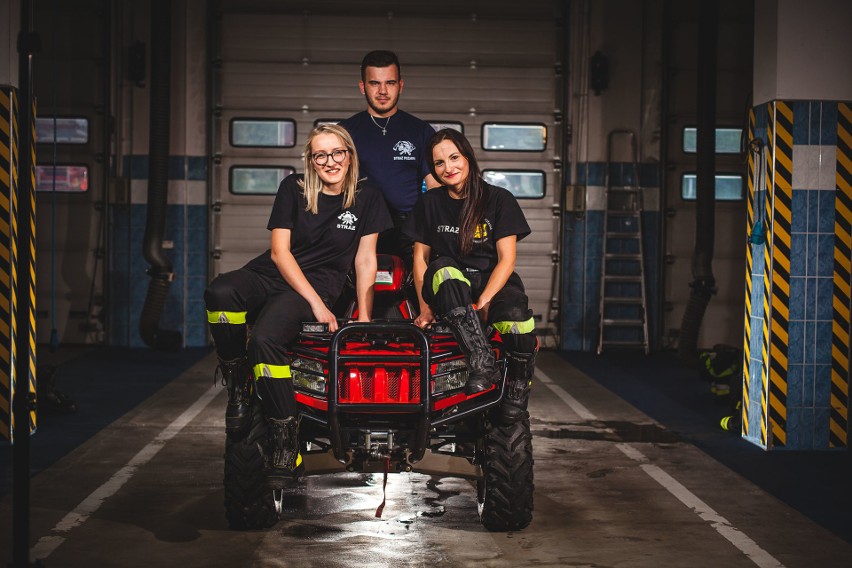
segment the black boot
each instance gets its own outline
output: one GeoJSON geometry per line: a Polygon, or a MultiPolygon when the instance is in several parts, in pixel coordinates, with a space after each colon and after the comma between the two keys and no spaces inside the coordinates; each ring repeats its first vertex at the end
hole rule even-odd
{"type": "Polygon", "coordinates": [[[231,361],[224,361],[220,359],[217,374],[221,372],[222,380],[222,385],[228,389],[228,403],[226,413],[226,432],[234,433],[243,431],[250,424],[250,411],[251,379],[249,365],[245,356],[231,361]]]}
{"type": "Polygon", "coordinates": [[[507,387],[500,410],[500,417],[504,423],[515,423],[528,417],[527,407],[535,364],[536,353],[521,353],[507,352],[507,387]]]}
{"type": "Polygon", "coordinates": [[[275,489],[282,489],[289,486],[304,473],[304,468],[299,450],[299,441],[298,437],[299,423],[296,417],[292,416],[284,419],[269,418],[268,422],[270,426],[269,435],[269,448],[271,452],[267,481],[270,488],[275,489]]]}
{"type": "Polygon", "coordinates": [[[465,393],[469,395],[488,390],[492,385],[500,380],[500,370],[496,362],[494,352],[480,325],[479,319],[472,305],[468,305],[463,307],[455,308],[446,313],[445,317],[462,349],[468,357],[468,378],[465,388],[465,393]]]}

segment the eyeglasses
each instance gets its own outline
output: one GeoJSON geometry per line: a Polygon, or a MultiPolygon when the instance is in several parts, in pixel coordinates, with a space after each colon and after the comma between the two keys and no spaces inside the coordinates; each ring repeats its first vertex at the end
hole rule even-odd
{"type": "Polygon", "coordinates": [[[348,150],[344,149],[337,149],[330,153],[320,152],[311,155],[311,158],[316,165],[322,166],[327,164],[329,158],[330,156],[334,163],[342,164],[345,159],[348,150]]]}

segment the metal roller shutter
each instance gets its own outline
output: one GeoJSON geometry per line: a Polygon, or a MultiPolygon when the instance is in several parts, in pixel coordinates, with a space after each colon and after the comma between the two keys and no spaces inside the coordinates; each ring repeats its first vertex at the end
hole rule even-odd
{"type": "Polygon", "coordinates": [[[322,11],[305,14],[288,2],[289,14],[275,4],[223,3],[216,20],[213,147],[218,159],[212,182],[214,213],[214,274],[236,268],[268,247],[269,235],[265,228],[273,197],[236,195],[229,193],[229,170],[236,165],[292,167],[301,172],[301,146],[317,119],[342,119],[367,107],[358,87],[360,59],[371,49],[393,49],[400,57],[405,86],[399,107],[431,122],[459,122],[473,145],[483,169],[535,170],[545,172],[544,198],[520,200],[534,233],[519,244],[517,270],[524,279],[541,335],[553,338],[554,259],[559,230],[552,206],[559,203],[562,179],[555,165],[561,152],[561,129],[554,125],[559,80],[555,71],[557,63],[557,3],[536,1],[526,3],[492,2],[476,16],[454,5],[398,8],[390,15],[384,2],[359,2],[357,15],[350,3],[324,3],[322,11]],[[236,148],[229,145],[229,121],[236,117],[266,117],[296,121],[296,145],[291,148],[236,148]],[[543,123],[547,128],[547,146],[543,152],[495,152],[481,149],[482,124],[489,123],[543,123]]]}

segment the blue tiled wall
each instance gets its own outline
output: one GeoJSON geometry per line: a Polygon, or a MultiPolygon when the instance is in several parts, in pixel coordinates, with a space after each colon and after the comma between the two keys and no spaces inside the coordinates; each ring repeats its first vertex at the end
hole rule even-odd
{"type": "MultiPolygon", "coordinates": [[[[590,208],[583,212],[567,213],[564,222],[564,249],[561,349],[575,351],[596,351],[598,343],[600,312],[600,290],[603,252],[604,222],[604,210],[590,208]]],[[[657,273],[659,264],[658,247],[660,232],[660,217],[657,205],[650,207],[646,206],[642,214],[645,281],[648,306],[649,326],[649,338],[656,338],[659,324],[657,316],[660,290],[657,273]]],[[[577,166],[577,184],[602,191],[606,183],[606,162],[589,162],[577,166]]],[[[612,163],[610,171],[610,183],[614,186],[626,186],[634,184],[635,170],[630,163],[612,163]]],[[[658,164],[639,164],[639,186],[644,189],[659,188],[660,173],[658,164]]]]}
{"type": "MultiPolygon", "coordinates": [[[[789,325],[788,329],[786,414],[787,422],[786,450],[828,450],[831,381],[834,247],[836,150],[837,136],[837,102],[800,101],[793,103],[793,174],[791,226],[789,325]]],[[[752,382],[749,394],[750,440],[759,443],[761,395],[764,389],[765,369],[760,359],[762,342],[764,278],[764,246],[751,245],[753,259],[751,307],[751,360],[749,366],[752,382]]],[[[755,107],[757,136],[765,139],[768,116],[768,104],[755,107]]],[[[756,199],[764,199],[761,190],[756,199]]]]}
{"type": "MultiPolygon", "coordinates": [[[[750,358],[747,364],[750,380],[748,395],[748,434],[746,438],[757,445],[761,445],[762,397],[765,390],[766,370],[762,361],[764,318],[764,291],[765,245],[747,243],[752,257],[751,279],[752,283],[750,303],[751,309],[749,314],[751,335],[748,339],[750,358]]],[[[766,194],[763,188],[765,184],[763,175],[759,180],[757,172],[751,172],[755,182],[753,205],[756,220],[768,217],[765,204],[766,194]]],[[[761,140],[767,145],[768,105],[764,104],[754,108],[755,118],[754,139],[761,140]]],[[[766,168],[766,160],[765,156],[755,160],[755,169],[761,167],[766,168]]]]}
{"type": "Polygon", "coordinates": [[[791,247],[791,295],[789,328],[787,415],[788,421],[788,448],[793,449],[828,449],[831,380],[833,297],[836,150],[837,136],[837,103],[819,101],[794,103],[794,168],[805,168],[805,174],[794,175],[791,247]],[[823,159],[830,154],[831,160],[823,159]]]}
{"type": "MultiPolygon", "coordinates": [[[[175,278],[171,284],[159,324],[161,328],[178,331],[183,335],[185,347],[207,346],[206,314],[202,296],[208,280],[208,215],[206,205],[171,204],[167,206],[165,240],[173,242],[173,248],[163,251],[172,262],[175,278]]],[[[146,272],[149,266],[143,257],[142,250],[147,211],[147,204],[112,205],[109,212],[111,231],[109,267],[110,281],[109,344],[136,347],[145,346],[138,331],[140,318],[151,279],[146,272]]],[[[206,165],[201,157],[173,156],[170,160],[170,179],[200,181],[206,177],[206,165]]],[[[126,170],[132,179],[144,179],[147,175],[147,156],[126,157],[126,170]]]]}

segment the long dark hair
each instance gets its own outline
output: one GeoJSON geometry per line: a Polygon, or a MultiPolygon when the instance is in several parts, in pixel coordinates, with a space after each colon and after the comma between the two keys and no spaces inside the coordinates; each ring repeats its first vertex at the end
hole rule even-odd
{"type": "Polygon", "coordinates": [[[453,129],[446,128],[434,133],[429,142],[429,169],[436,180],[440,179],[436,172],[432,155],[433,148],[443,141],[450,141],[455,145],[461,155],[467,159],[469,169],[468,176],[463,185],[462,190],[464,201],[459,222],[459,245],[462,256],[469,254],[473,246],[473,240],[477,225],[484,219],[487,200],[487,185],[483,178],[472,147],[464,135],[453,129]]]}

